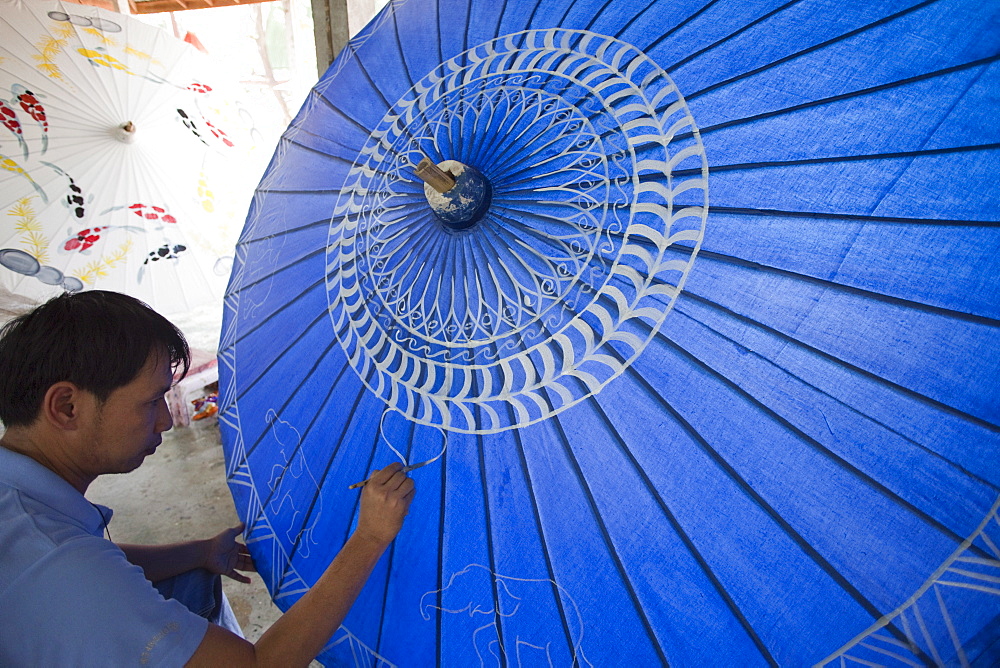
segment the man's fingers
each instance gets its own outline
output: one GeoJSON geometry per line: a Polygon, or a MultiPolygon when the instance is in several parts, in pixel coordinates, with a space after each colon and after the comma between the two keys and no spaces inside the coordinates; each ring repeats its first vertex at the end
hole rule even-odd
{"type": "Polygon", "coordinates": [[[401,488],[408,481],[412,483],[412,480],[405,471],[400,470],[396,472],[386,481],[385,486],[390,490],[396,490],[401,488]]]}
{"type": "Polygon", "coordinates": [[[394,474],[402,469],[403,465],[398,462],[394,462],[386,467],[374,473],[370,478],[368,484],[375,484],[377,485],[386,483],[394,474]]]}
{"type": "Polygon", "coordinates": [[[237,571],[233,570],[225,574],[229,578],[242,583],[247,584],[252,582],[251,578],[243,575],[237,571]]]}

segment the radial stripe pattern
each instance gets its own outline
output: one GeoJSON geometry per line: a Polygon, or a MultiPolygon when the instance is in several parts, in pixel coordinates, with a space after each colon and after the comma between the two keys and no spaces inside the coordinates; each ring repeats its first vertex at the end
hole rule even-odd
{"type": "Polygon", "coordinates": [[[432,463],[412,472],[419,491],[406,525],[321,658],[336,665],[782,665],[958,665],[997,660],[1000,458],[1000,126],[991,120],[1000,101],[1000,7],[966,0],[850,2],[778,1],[398,0],[390,3],[331,66],[283,137],[250,209],[229,287],[223,336],[221,417],[231,487],[259,567],[278,605],[287,609],[317,579],[355,525],[360,497],[346,487],[393,460],[432,463]],[[414,169],[422,157],[460,162],[479,171],[491,187],[488,209],[466,229],[451,229],[434,212],[414,169]]]}

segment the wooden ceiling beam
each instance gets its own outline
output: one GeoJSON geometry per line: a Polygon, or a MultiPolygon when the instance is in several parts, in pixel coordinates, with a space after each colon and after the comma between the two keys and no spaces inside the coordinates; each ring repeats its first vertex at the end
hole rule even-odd
{"type": "Polygon", "coordinates": [[[210,8],[254,4],[270,0],[128,0],[133,14],[147,14],[210,8]]]}
{"type": "MultiPolygon", "coordinates": [[[[132,14],[147,14],[231,6],[255,4],[271,0],[128,0],[128,4],[132,14]]],[[[94,6],[111,11],[116,11],[115,0],[68,0],[77,4],[94,6]]]]}

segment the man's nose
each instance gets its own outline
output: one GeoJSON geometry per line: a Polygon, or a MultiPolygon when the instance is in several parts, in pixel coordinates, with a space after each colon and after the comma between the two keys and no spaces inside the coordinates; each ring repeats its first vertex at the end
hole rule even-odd
{"type": "Polygon", "coordinates": [[[160,399],[159,412],[156,425],[157,433],[160,433],[171,429],[173,425],[173,420],[166,401],[165,397],[160,399]]]}

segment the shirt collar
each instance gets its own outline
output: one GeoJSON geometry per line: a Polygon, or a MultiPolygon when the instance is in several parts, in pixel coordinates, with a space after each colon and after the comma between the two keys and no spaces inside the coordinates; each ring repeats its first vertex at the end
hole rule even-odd
{"type": "Polygon", "coordinates": [[[0,484],[16,489],[39,502],[68,517],[88,532],[97,536],[102,535],[107,522],[110,522],[113,512],[110,508],[96,504],[92,504],[73,486],[55,473],[33,459],[0,446],[0,484]]]}

